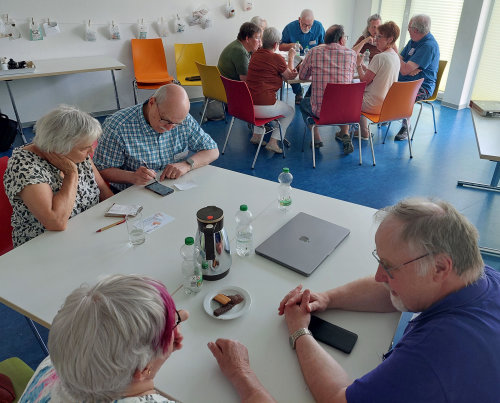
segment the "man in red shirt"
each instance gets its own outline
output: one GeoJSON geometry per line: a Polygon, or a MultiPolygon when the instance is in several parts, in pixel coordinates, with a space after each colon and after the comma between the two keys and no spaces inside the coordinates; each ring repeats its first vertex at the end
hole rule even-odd
{"type": "MultiPolygon", "coordinates": [[[[302,80],[310,79],[312,82],[312,90],[311,97],[305,97],[301,102],[300,107],[305,123],[310,127],[307,118],[312,116],[319,117],[320,113],[323,95],[327,83],[351,83],[353,78],[356,66],[356,52],[350,49],[345,46],[347,38],[344,34],[344,29],[342,25],[333,25],[326,31],[325,38],[325,44],[315,47],[309,51],[300,67],[299,78],[302,80]]],[[[337,137],[342,140],[345,154],[353,152],[353,146],[348,131],[348,125],[341,126],[341,132],[337,137]]],[[[323,146],[319,132],[315,127],[314,140],[314,145],[317,149],[323,146]]]]}

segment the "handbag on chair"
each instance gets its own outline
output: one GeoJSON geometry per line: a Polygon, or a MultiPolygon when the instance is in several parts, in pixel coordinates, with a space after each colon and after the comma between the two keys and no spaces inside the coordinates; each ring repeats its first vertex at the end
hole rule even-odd
{"type": "Polygon", "coordinates": [[[8,150],[12,145],[15,139],[17,132],[17,122],[8,118],[8,116],[0,113],[0,152],[4,152],[8,150]]]}

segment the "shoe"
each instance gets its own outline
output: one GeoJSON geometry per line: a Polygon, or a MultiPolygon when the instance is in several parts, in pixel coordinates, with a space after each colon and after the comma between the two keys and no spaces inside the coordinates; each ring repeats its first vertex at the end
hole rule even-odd
{"type": "Polygon", "coordinates": [[[349,154],[353,152],[354,150],[352,142],[349,135],[344,135],[343,140],[342,138],[343,146],[343,150],[344,154],[349,154]]]}
{"type": "MultiPolygon", "coordinates": [[[[252,138],[250,140],[251,143],[255,145],[258,145],[260,141],[260,137],[256,136],[252,136],[252,138]]],[[[264,139],[262,142],[262,146],[265,146],[267,143],[264,139]]]]}
{"type": "Polygon", "coordinates": [[[335,139],[338,141],[342,142],[343,140],[343,134],[340,130],[336,132],[335,139]]]}
{"type": "Polygon", "coordinates": [[[282,154],[283,152],[283,150],[275,143],[276,144],[269,143],[265,148],[267,149],[265,150],[271,151],[275,153],[282,154]]]}
{"type": "Polygon", "coordinates": [[[303,95],[299,94],[298,93],[295,97],[295,103],[296,105],[300,105],[301,102],[303,98],[303,95]]]}
{"type": "Polygon", "coordinates": [[[395,141],[399,141],[407,139],[408,136],[407,131],[407,127],[406,129],[403,125],[396,135],[394,139],[395,141]]]}
{"type": "MultiPolygon", "coordinates": [[[[314,140],[314,147],[317,148],[322,148],[324,145],[322,141],[318,140],[314,140]]],[[[311,148],[312,147],[312,143],[310,143],[311,148]]]]}

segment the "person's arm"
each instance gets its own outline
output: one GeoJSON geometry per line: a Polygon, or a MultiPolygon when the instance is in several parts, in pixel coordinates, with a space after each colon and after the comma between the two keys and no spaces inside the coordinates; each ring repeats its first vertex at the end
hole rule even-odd
{"type": "Polygon", "coordinates": [[[237,391],[242,403],[267,403],[276,402],[272,396],[266,390],[250,367],[248,352],[244,345],[236,341],[225,339],[218,339],[214,342],[209,342],[208,347],[216,359],[219,366],[222,372],[232,384],[237,391]]]}
{"type": "MultiPolygon", "coordinates": [[[[295,48],[296,43],[281,43],[279,46],[279,50],[282,51],[288,51],[293,48],[295,48]]],[[[302,49],[302,45],[299,44],[299,47],[301,51],[302,49]]]]}
{"type": "Polygon", "coordinates": [[[299,77],[301,80],[305,80],[309,78],[311,75],[312,71],[312,67],[311,63],[313,51],[311,50],[305,57],[299,67],[299,77]]]}
{"type": "MultiPolygon", "coordinates": [[[[181,161],[176,163],[168,164],[165,168],[160,176],[160,181],[167,179],[176,179],[182,176],[191,170],[191,167],[189,163],[185,161],[181,161]]],[[[218,147],[213,149],[202,150],[194,154],[190,157],[194,162],[193,170],[209,164],[219,157],[219,152],[218,147]]]]}
{"type": "Polygon", "coordinates": [[[156,172],[141,165],[136,171],[129,171],[118,168],[107,168],[99,171],[103,179],[108,182],[121,183],[127,183],[135,185],[144,185],[156,178],[156,172]]]}
{"type": "Polygon", "coordinates": [[[357,42],[352,48],[352,50],[359,54],[364,45],[368,43],[371,44],[375,43],[374,42],[374,38],[370,36],[369,36],[357,42]]]}
{"type": "Polygon", "coordinates": [[[362,54],[358,53],[357,56],[356,67],[360,81],[369,84],[372,82],[376,75],[373,71],[369,70],[362,62],[363,58],[362,54]]]}
{"type": "MultiPolygon", "coordinates": [[[[298,338],[295,345],[297,357],[305,380],[316,402],[321,402],[346,403],[345,390],[352,382],[345,371],[318,343],[311,335],[305,335],[298,338]]],[[[308,308],[310,300],[310,291],[305,290],[300,305],[294,304],[285,308],[285,315],[288,328],[290,335],[302,328],[308,328],[310,320],[310,314],[308,308]]]]}
{"type": "Polygon", "coordinates": [[[295,69],[293,69],[287,68],[282,74],[283,79],[286,80],[295,79],[293,78],[297,77],[298,71],[295,69]]]}
{"type": "Polygon", "coordinates": [[[100,193],[99,200],[101,201],[105,200],[110,197],[113,196],[113,193],[104,179],[103,179],[101,175],[95,166],[92,160],[90,160],[91,162],[94,175],[99,188],[100,193]]]}
{"type": "Polygon", "coordinates": [[[66,229],[67,223],[73,209],[76,197],[78,184],[78,171],[75,163],[66,157],[62,155],[54,153],[43,153],[43,157],[51,164],[61,170],[64,176],[60,190],[55,194],[48,183],[43,183],[28,185],[19,193],[19,196],[30,211],[41,224],[48,230],[61,231],[66,229]]]}
{"type": "Polygon", "coordinates": [[[414,75],[419,73],[412,74],[412,72],[419,69],[419,65],[418,65],[412,61],[409,61],[405,63],[401,57],[400,58],[400,74],[405,75],[414,75]]]}

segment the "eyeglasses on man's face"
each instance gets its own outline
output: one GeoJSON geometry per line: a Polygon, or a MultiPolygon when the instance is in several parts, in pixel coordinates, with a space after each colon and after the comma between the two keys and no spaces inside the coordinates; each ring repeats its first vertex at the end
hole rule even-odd
{"type": "Polygon", "coordinates": [[[409,264],[421,259],[430,255],[430,253],[427,253],[411,260],[401,264],[395,267],[390,267],[385,264],[379,257],[375,248],[372,253],[372,255],[376,260],[380,266],[384,269],[388,276],[392,279],[394,278],[392,274],[394,272],[409,264]]]}
{"type": "Polygon", "coordinates": [[[173,122],[170,120],[161,116],[159,108],[157,103],[154,104],[156,105],[158,112],[158,114],[161,126],[162,125],[169,125],[174,127],[179,125],[183,123],[181,122],[173,122]]]}

